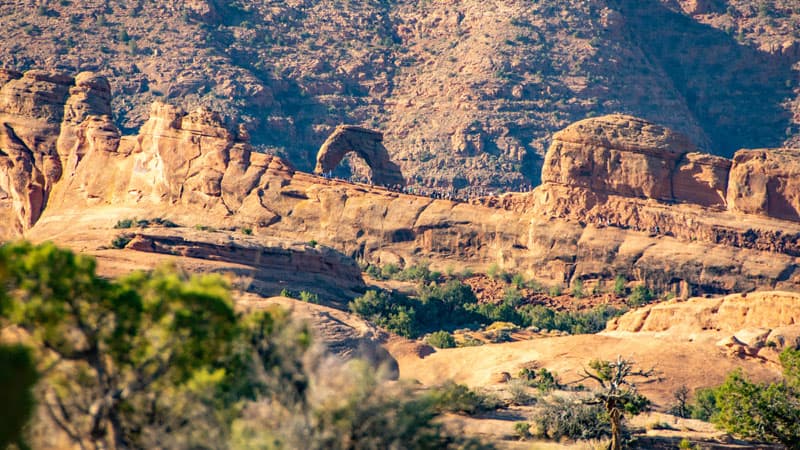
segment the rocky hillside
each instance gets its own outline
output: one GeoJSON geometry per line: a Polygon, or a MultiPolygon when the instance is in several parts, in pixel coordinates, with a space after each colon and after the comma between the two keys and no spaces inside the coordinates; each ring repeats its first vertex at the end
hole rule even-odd
{"type": "Polygon", "coordinates": [[[280,153],[303,171],[313,168],[315,151],[338,123],[349,123],[380,129],[385,135],[385,144],[413,186],[504,188],[538,184],[542,161],[554,132],[584,117],[620,112],[642,117],[685,133],[700,149],[728,157],[741,148],[776,147],[797,140],[800,118],[796,64],[800,58],[800,11],[793,0],[659,0],[539,1],[507,0],[273,1],[195,0],[184,2],[125,0],[14,0],[0,3],[0,66],[17,70],[37,68],[98,72],[112,80],[115,125],[130,135],[148,119],[150,104],[156,99],[191,110],[201,104],[221,113],[226,124],[243,123],[256,149],[280,153]]]}
{"type": "Polygon", "coordinates": [[[800,205],[795,184],[800,174],[800,161],[795,153],[782,149],[737,152],[733,161],[697,152],[686,136],[635,117],[615,115],[579,122],[557,133],[545,159],[541,186],[530,192],[491,197],[469,203],[405,194],[365,184],[353,184],[298,171],[280,158],[254,152],[245,130],[225,125],[218,114],[203,108],[190,112],[162,103],[153,103],[149,117],[137,135],[123,135],[106,113],[111,109],[108,80],[87,72],[75,77],[33,70],[25,73],[3,72],[6,81],[0,93],[0,238],[24,236],[36,240],[51,239],[114,258],[108,244],[149,255],[168,254],[248,266],[232,272],[271,277],[266,293],[288,279],[320,280],[340,291],[356,291],[363,285],[351,257],[378,264],[403,264],[428,259],[436,266],[469,267],[479,272],[494,264],[555,286],[570,286],[577,278],[588,284],[606,283],[618,276],[686,296],[693,292],[735,292],[763,288],[798,289],[800,285],[800,205]],[[135,218],[170,220],[179,226],[174,230],[113,230],[118,221],[135,218]],[[318,243],[331,248],[313,251],[318,243]]]}

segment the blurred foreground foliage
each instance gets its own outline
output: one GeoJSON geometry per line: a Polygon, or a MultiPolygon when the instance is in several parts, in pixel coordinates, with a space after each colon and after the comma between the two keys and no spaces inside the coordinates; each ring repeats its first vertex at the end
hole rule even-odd
{"type": "Polygon", "coordinates": [[[385,377],[359,360],[344,362],[331,356],[313,342],[309,328],[292,320],[285,311],[276,309],[243,315],[235,312],[229,287],[221,277],[212,275],[194,276],[168,266],[149,272],[137,272],[116,280],[101,279],[95,272],[95,259],[48,244],[13,243],[0,247],[0,327],[19,331],[20,341],[32,351],[16,346],[11,355],[0,347],[0,393],[7,401],[9,393],[16,393],[15,421],[0,420],[0,447],[14,442],[23,448],[21,428],[34,405],[30,387],[39,379],[35,392],[41,411],[32,421],[56,426],[70,442],[84,448],[265,448],[348,449],[371,448],[486,448],[483,444],[447,434],[437,420],[436,399],[396,382],[388,382],[385,377]]]}

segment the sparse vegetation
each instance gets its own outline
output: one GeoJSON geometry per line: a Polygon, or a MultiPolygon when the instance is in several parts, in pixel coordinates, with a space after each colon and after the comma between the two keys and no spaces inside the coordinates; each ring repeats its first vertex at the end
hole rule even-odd
{"type": "Polygon", "coordinates": [[[800,448],[800,350],[788,347],[779,355],[784,372],[784,378],[780,382],[767,384],[753,383],[746,378],[740,368],[729,374],[725,382],[714,391],[716,411],[710,418],[713,422],[727,431],[739,436],[779,443],[790,449],[800,448]]]}
{"type": "Polygon", "coordinates": [[[643,306],[651,302],[656,298],[655,294],[652,289],[642,285],[637,285],[632,291],[626,302],[629,306],[634,308],[643,306]]]}
{"type": "Polygon", "coordinates": [[[574,297],[579,298],[583,298],[585,295],[583,284],[582,280],[576,278],[572,285],[571,294],[574,297]]]}
{"type": "Polygon", "coordinates": [[[600,389],[593,392],[592,397],[585,403],[598,405],[602,405],[611,428],[611,439],[610,450],[621,450],[622,446],[623,421],[625,414],[637,415],[650,406],[650,400],[638,393],[637,385],[652,380],[655,374],[653,369],[646,370],[636,369],[634,361],[628,360],[619,357],[613,361],[594,360],[589,363],[589,368],[583,370],[582,380],[590,380],[596,383],[600,389]]]}
{"type": "Polygon", "coordinates": [[[134,236],[133,234],[125,233],[116,236],[111,242],[112,248],[118,249],[122,249],[126,247],[128,243],[130,243],[134,236]]]}
{"type": "Polygon", "coordinates": [[[437,348],[443,349],[452,348],[456,347],[456,342],[452,335],[446,331],[437,331],[430,334],[427,339],[427,343],[437,348]]]}
{"type": "Polygon", "coordinates": [[[564,438],[579,440],[599,439],[611,436],[611,432],[609,424],[605,417],[605,410],[600,404],[585,404],[575,398],[567,398],[558,396],[539,403],[539,408],[533,420],[533,435],[558,441],[564,438]]]}
{"type": "MultiPolygon", "coordinates": [[[[457,385],[431,393],[417,393],[402,384],[387,385],[381,372],[358,360],[345,364],[325,357],[323,352],[312,351],[311,330],[290,320],[286,312],[278,309],[241,316],[234,312],[228,288],[219,276],[192,277],[168,267],[149,273],[134,273],[117,281],[100,278],[94,273],[95,260],[45,244],[38,246],[22,243],[0,247],[0,296],[0,326],[14,325],[25,331],[47,365],[37,389],[44,411],[76,446],[95,448],[261,448],[320,448],[340,450],[351,448],[410,448],[474,449],[491,448],[476,441],[446,434],[435,418],[442,410],[469,412],[498,406],[489,398],[457,385]]],[[[0,439],[26,447],[19,439],[19,429],[32,405],[28,397],[35,376],[28,352],[9,355],[0,347],[0,392],[13,391],[17,397],[4,397],[4,409],[13,419],[0,422],[0,439]]]]}
{"type": "Polygon", "coordinates": [[[468,388],[467,386],[451,382],[449,382],[431,391],[431,395],[434,409],[440,412],[446,412],[466,414],[471,415],[481,411],[487,411],[496,409],[503,404],[495,397],[491,395],[477,392],[468,388]]]}

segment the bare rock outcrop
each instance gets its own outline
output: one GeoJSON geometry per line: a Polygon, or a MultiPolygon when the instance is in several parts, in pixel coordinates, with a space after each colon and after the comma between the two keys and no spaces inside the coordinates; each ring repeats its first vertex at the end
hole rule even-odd
{"type": "Polygon", "coordinates": [[[673,336],[681,340],[691,340],[702,339],[713,340],[718,348],[732,358],[757,357],[777,361],[777,351],[786,346],[800,345],[800,294],[775,291],[732,295],[714,298],[692,298],[688,300],[673,300],[636,309],[610,321],[604,333],[615,335],[630,333],[647,333],[673,336]]]}
{"type": "Polygon", "coordinates": [[[335,169],[347,153],[352,152],[364,159],[372,171],[372,184],[388,186],[406,186],[401,170],[391,159],[387,150],[383,144],[383,135],[378,132],[355,126],[339,125],[323,144],[318,152],[315,173],[322,174],[335,169]]]}
{"type": "Polygon", "coordinates": [[[728,202],[732,210],[745,213],[763,215],[785,220],[800,221],[800,149],[764,149],[760,150],[741,150],[735,154],[731,171],[728,194],[728,202]]]}
{"type": "Polygon", "coordinates": [[[683,155],[671,179],[673,200],[708,207],[725,208],[729,174],[731,167],[731,161],[725,158],[703,153],[694,152],[683,155]]]}
{"type": "MultiPolygon", "coordinates": [[[[123,136],[105,112],[107,85],[89,74],[51,89],[63,91],[61,123],[46,118],[51,107],[3,116],[6,131],[0,145],[0,238],[25,236],[32,239],[79,240],[81,249],[107,245],[115,221],[133,217],[166,217],[187,227],[180,236],[200,224],[226,231],[247,229],[259,238],[274,238],[294,242],[315,241],[345,255],[373,262],[429,260],[442,267],[457,265],[482,270],[493,263],[534,277],[549,285],[569,285],[574,279],[609,280],[619,274],[675,293],[748,291],[759,288],[790,289],[800,287],[800,223],[758,215],[726,211],[722,205],[728,162],[694,153],[695,148],[683,136],[633,117],[617,116],[586,121],[565,130],[554,144],[542,185],[532,193],[514,194],[481,205],[402,194],[379,186],[367,187],[297,172],[278,157],[253,152],[244,131],[226,126],[216,113],[202,108],[189,113],[162,103],[153,104],[149,118],[137,136],[123,136]],[[33,123],[43,131],[36,152],[19,134],[31,133],[33,123]]],[[[9,75],[9,83],[36,83],[36,77],[9,75]]],[[[230,234],[220,234],[218,245],[234,240],[230,234]]],[[[194,243],[169,246],[194,248],[194,243]]],[[[210,259],[219,250],[205,252],[210,259]]],[[[249,254],[238,248],[232,253],[249,254]]]]}

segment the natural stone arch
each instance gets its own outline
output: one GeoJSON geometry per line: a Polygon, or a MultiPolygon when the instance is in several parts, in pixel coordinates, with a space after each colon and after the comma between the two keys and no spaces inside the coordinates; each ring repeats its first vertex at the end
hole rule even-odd
{"type": "Polygon", "coordinates": [[[317,156],[317,161],[314,173],[322,174],[335,169],[347,153],[353,152],[364,160],[372,171],[372,184],[391,186],[399,185],[404,187],[405,181],[398,165],[391,161],[388,151],[384,146],[382,133],[357,126],[345,125],[339,125],[322,145],[317,156]]]}

